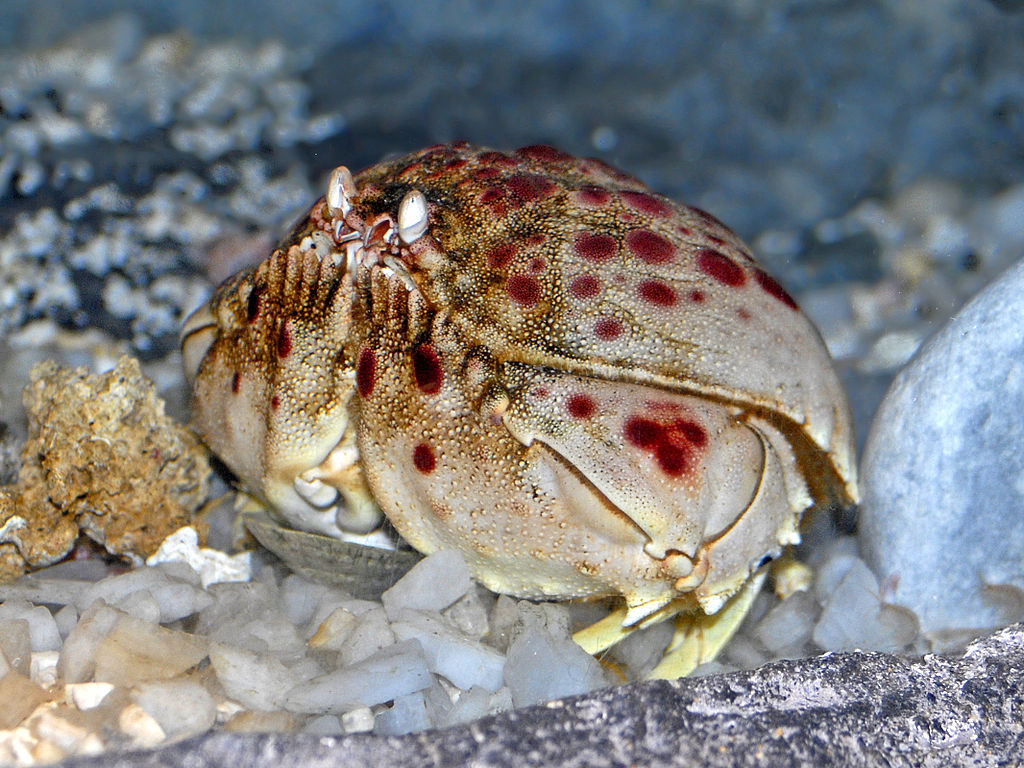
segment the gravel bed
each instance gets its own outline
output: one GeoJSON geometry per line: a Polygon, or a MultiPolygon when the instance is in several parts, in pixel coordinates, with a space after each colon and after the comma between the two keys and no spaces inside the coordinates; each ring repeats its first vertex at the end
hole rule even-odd
{"type": "MultiPolygon", "coordinates": [[[[358,168],[391,153],[458,137],[504,147],[544,141],[623,166],[665,194],[705,207],[737,228],[818,325],[848,385],[861,441],[889,381],[926,338],[986,282],[1024,255],[1022,14],[1002,14],[995,2],[949,0],[919,13],[905,3],[697,2],[692,13],[652,7],[583,20],[575,3],[533,3],[473,16],[457,3],[443,13],[405,3],[309,5],[309,15],[334,13],[346,23],[316,23],[258,2],[230,24],[222,18],[195,34],[198,4],[104,18],[80,5],[42,1],[27,13],[0,1],[25,47],[0,50],[0,478],[13,480],[26,430],[19,399],[31,365],[45,358],[99,372],[132,352],[179,419],[188,412],[175,339],[182,319],[222,279],[264,254],[282,227],[315,197],[327,170],[340,161],[358,168]],[[546,21],[519,36],[517,13],[546,21]]],[[[27,765],[113,749],[163,744],[210,730],[398,734],[470,721],[484,715],[644,677],[670,638],[668,625],[639,632],[597,662],[571,643],[570,633],[600,616],[600,606],[533,603],[495,596],[471,582],[451,552],[429,557],[379,600],[359,599],[291,573],[269,554],[233,555],[227,510],[212,518],[211,551],[180,540],[161,562],[130,571],[101,559],[68,561],[0,588],[0,764],[27,765]]],[[[887,591],[858,557],[851,516],[819,515],[810,523],[799,555],[815,569],[815,586],[781,601],[766,589],[724,654],[697,674],[756,667],[768,661],[856,648],[915,653],[960,647],[966,635],[921,635],[914,615],[886,602],[887,591]]],[[[108,1],[103,13],[129,6],[108,1]]]]}

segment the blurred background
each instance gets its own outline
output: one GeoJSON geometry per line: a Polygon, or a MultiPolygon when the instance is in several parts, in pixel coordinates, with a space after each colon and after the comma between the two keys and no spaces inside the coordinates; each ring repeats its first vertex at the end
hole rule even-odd
{"type": "Polygon", "coordinates": [[[140,356],[177,413],[184,411],[176,349],[180,321],[218,281],[265,253],[284,225],[316,198],[328,170],[341,163],[357,168],[433,143],[458,139],[504,148],[542,142],[618,165],[662,193],[709,210],[739,232],[819,324],[850,388],[861,436],[891,377],[929,334],[979,288],[1024,254],[1024,13],[1014,0],[710,0],[589,3],[578,0],[495,2],[270,2],[259,0],[142,5],[122,0],[0,2],[0,421],[18,426],[18,393],[32,361],[46,356],[98,368],[126,349],[140,356]]]}

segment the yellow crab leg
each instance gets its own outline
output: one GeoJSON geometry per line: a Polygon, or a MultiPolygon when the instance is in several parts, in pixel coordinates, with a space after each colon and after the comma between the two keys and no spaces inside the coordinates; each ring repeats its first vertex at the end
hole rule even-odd
{"type": "Polygon", "coordinates": [[[693,601],[685,598],[670,602],[634,625],[623,626],[628,610],[627,606],[621,605],[615,608],[609,615],[589,626],[573,634],[573,640],[590,654],[595,655],[606,650],[637,630],[668,619],[682,611],[693,609],[693,601]]]}
{"type": "Polygon", "coordinates": [[[738,592],[715,614],[708,615],[698,611],[678,614],[676,618],[676,630],[663,658],[648,676],[648,679],[673,679],[689,675],[696,667],[713,659],[730,639],[739,627],[760,590],[767,572],[763,569],[750,577],[738,592]]]}

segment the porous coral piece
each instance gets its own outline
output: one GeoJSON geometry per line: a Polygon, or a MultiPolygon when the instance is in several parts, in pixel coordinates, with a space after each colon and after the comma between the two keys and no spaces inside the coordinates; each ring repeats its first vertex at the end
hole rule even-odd
{"type": "Polygon", "coordinates": [[[139,563],[154,552],[165,537],[185,525],[194,524],[194,515],[207,497],[210,469],[205,451],[190,432],[164,414],[164,404],[134,358],[124,356],[110,372],[90,376],[84,369],[68,370],[48,361],[34,366],[22,399],[28,418],[29,436],[21,452],[22,464],[16,484],[0,489],[0,579],[14,578],[27,569],[53,564],[69,553],[82,532],[111,552],[139,563]]]}

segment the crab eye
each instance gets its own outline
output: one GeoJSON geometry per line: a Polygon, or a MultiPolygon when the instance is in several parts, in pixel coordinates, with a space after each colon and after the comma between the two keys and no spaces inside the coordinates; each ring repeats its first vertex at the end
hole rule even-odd
{"type": "Polygon", "coordinates": [[[411,190],[402,198],[398,212],[398,234],[403,243],[409,244],[421,237],[426,231],[428,224],[427,200],[424,194],[418,190],[411,190]]]}
{"type": "Polygon", "coordinates": [[[331,174],[329,179],[326,200],[329,214],[335,218],[343,218],[352,208],[352,201],[356,188],[353,176],[346,166],[338,166],[331,174]]]}

